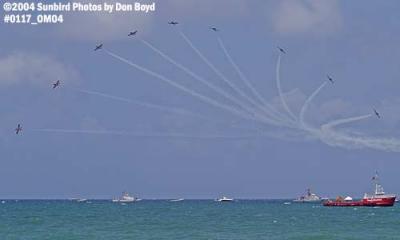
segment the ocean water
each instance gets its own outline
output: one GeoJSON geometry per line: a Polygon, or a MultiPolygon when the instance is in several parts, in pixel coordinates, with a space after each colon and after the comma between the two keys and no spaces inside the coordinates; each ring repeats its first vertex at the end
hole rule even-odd
{"type": "Polygon", "coordinates": [[[40,200],[6,200],[0,207],[0,240],[7,240],[58,239],[62,240],[77,239],[103,239],[108,240],[131,239],[270,239],[378,239],[400,239],[400,207],[374,208],[363,207],[353,208],[332,208],[324,207],[318,204],[309,204],[293,203],[285,206],[284,200],[241,200],[231,203],[221,203],[210,200],[187,200],[180,202],[170,202],[166,200],[145,200],[138,202],[124,205],[108,201],[92,200],[86,203],[80,203],[72,201],[40,200]]]}

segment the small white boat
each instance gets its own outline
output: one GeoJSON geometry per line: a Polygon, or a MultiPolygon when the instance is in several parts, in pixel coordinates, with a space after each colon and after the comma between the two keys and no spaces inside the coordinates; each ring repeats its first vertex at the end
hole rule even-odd
{"type": "Polygon", "coordinates": [[[123,192],[122,197],[118,198],[115,198],[111,201],[113,202],[126,203],[138,201],[139,199],[129,195],[127,192],[123,192]]]}
{"type": "Polygon", "coordinates": [[[226,196],[222,196],[224,197],[217,199],[218,202],[231,202],[235,200],[231,198],[227,198],[226,196]]]}
{"type": "Polygon", "coordinates": [[[82,198],[84,199],[78,199],[75,201],[80,202],[86,202],[88,200],[86,199],[82,198]]]}
{"type": "Polygon", "coordinates": [[[178,198],[180,199],[173,199],[169,201],[171,202],[177,202],[184,201],[184,199],[182,198],[178,198]]]}

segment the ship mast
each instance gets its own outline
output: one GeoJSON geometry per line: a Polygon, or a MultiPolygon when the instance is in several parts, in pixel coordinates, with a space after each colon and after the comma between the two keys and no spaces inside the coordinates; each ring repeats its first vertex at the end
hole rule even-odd
{"type": "Polygon", "coordinates": [[[381,195],[385,194],[384,190],[382,186],[379,181],[379,178],[377,170],[373,178],[371,179],[374,181],[375,185],[375,195],[381,195]]]}

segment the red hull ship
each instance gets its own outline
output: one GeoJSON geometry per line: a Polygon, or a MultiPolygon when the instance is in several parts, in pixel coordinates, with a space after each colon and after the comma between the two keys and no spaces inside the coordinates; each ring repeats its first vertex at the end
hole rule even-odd
{"type": "Polygon", "coordinates": [[[373,207],[377,206],[382,207],[386,207],[393,206],[397,197],[393,194],[385,194],[383,188],[379,182],[378,176],[377,172],[376,175],[371,179],[376,182],[375,183],[375,193],[373,194],[365,194],[363,198],[360,200],[355,201],[351,200],[347,200],[347,198],[343,199],[342,197],[339,197],[335,200],[328,200],[323,203],[324,206],[339,207],[345,207],[366,206],[373,207]]]}

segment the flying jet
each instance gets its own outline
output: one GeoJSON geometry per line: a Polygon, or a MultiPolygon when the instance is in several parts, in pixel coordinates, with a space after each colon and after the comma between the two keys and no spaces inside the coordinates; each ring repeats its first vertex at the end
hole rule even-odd
{"type": "Polygon", "coordinates": [[[379,111],[378,113],[376,109],[373,109],[375,114],[378,118],[381,118],[380,113],[379,115],[379,111]]]}
{"type": "Polygon", "coordinates": [[[286,54],[285,50],[278,46],[277,48],[278,48],[281,53],[286,54]]]}
{"type": "Polygon", "coordinates": [[[175,25],[179,24],[179,23],[175,21],[171,21],[167,23],[171,25],[175,25]]]}
{"type": "Polygon", "coordinates": [[[98,44],[94,50],[95,51],[102,49],[103,45],[104,44],[100,44],[99,46],[98,44]]]}
{"type": "Polygon", "coordinates": [[[215,27],[210,27],[210,29],[216,32],[220,30],[215,27]]]}
{"type": "Polygon", "coordinates": [[[135,34],[139,31],[135,30],[134,32],[131,32],[127,35],[130,36],[137,35],[135,34]]]}
{"type": "Polygon", "coordinates": [[[332,76],[331,78],[328,74],[327,76],[328,80],[333,84],[334,84],[334,80],[332,78],[332,76]]]}
{"type": "Polygon", "coordinates": [[[53,89],[54,89],[60,85],[60,80],[58,80],[54,83],[53,84],[53,89]]]}
{"type": "Polygon", "coordinates": [[[19,134],[20,130],[21,132],[22,130],[21,124],[18,124],[16,129],[15,130],[16,134],[19,134]]]}

